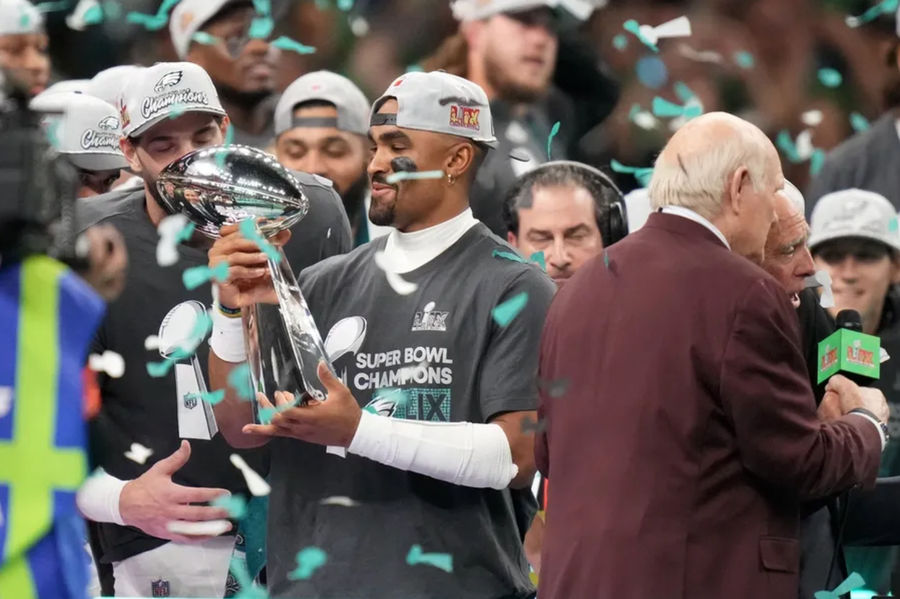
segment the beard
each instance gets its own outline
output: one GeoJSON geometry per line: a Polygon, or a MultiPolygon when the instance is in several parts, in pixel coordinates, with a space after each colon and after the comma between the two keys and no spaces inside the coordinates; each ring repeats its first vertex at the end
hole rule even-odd
{"type": "Polygon", "coordinates": [[[488,82],[497,92],[500,99],[512,103],[533,103],[542,97],[549,87],[550,79],[549,75],[542,83],[532,84],[517,81],[508,74],[512,71],[495,60],[489,51],[484,57],[485,65],[485,76],[488,82]]]}
{"type": "Polygon", "coordinates": [[[369,219],[374,225],[381,226],[394,226],[395,210],[396,199],[388,204],[379,204],[373,200],[370,206],[368,215],[369,219]]]}

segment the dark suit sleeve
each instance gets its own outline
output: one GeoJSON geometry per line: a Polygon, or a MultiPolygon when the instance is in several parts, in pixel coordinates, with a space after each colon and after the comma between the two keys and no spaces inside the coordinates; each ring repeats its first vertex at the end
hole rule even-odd
{"type": "Polygon", "coordinates": [[[819,423],[799,344],[797,319],[783,291],[773,279],[756,280],[744,294],[736,313],[721,365],[720,389],[722,404],[734,427],[738,448],[744,467],[761,479],[795,494],[802,500],[809,500],[846,489],[859,482],[872,484],[876,478],[881,452],[880,436],[873,424],[861,416],[849,415],[830,423],[819,423]]]}
{"type": "Polygon", "coordinates": [[[874,488],[869,490],[855,489],[848,494],[847,518],[844,528],[843,541],[844,545],[861,546],[875,546],[900,545],[900,477],[877,478],[874,488]]]}

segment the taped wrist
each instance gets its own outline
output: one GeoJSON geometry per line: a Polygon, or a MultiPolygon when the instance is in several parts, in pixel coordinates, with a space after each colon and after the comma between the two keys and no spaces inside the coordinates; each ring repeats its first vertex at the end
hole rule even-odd
{"type": "Polygon", "coordinates": [[[120,525],[124,525],[120,512],[119,503],[122,490],[128,481],[123,481],[112,476],[102,470],[88,477],[76,494],[76,504],[84,517],[96,522],[111,522],[120,525]]]}
{"type": "Polygon", "coordinates": [[[235,363],[247,361],[247,354],[244,339],[242,319],[226,316],[216,307],[212,312],[212,319],[213,325],[209,343],[211,349],[219,358],[225,361],[235,363]]]}
{"type": "Polygon", "coordinates": [[[501,489],[506,488],[519,471],[513,460],[508,440],[502,428],[494,424],[417,422],[391,418],[363,411],[356,433],[348,449],[349,452],[403,470],[414,472],[462,486],[501,489]]]}

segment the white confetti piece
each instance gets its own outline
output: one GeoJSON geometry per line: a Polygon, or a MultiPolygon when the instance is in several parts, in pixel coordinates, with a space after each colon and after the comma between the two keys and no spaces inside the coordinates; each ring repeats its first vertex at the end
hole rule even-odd
{"type": "Polygon", "coordinates": [[[366,19],[360,16],[356,16],[350,20],[349,25],[350,23],[351,32],[357,37],[363,37],[367,35],[370,29],[370,27],[366,19]]]}
{"type": "Polygon", "coordinates": [[[426,361],[420,362],[422,363],[401,367],[398,372],[401,381],[414,381],[416,376],[423,372],[427,372],[427,368],[431,365],[426,361]]]}
{"type": "Polygon", "coordinates": [[[153,450],[146,447],[138,443],[132,443],[129,450],[124,453],[125,457],[141,465],[145,464],[147,459],[153,454],[153,450]]]}
{"type": "Polygon", "coordinates": [[[268,483],[245,462],[242,457],[237,454],[231,454],[230,459],[231,463],[242,472],[250,492],[255,496],[264,496],[269,495],[271,488],[268,483]]]}
{"type": "Polygon", "coordinates": [[[108,349],[102,354],[90,354],[88,363],[91,370],[98,372],[104,372],[112,378],[119,378],[125,373],[125,362],[121,355],[108,349]]]}
{"type": "Polygon", "coordinates": [[[883,363],[889,360],[890,360],[890,356],[884,347],[880,347],[880,363],[883,363]]]}
{"type": "Polygon", "coordinates": [[[414,283],[405,280],[401,276],[390,269],[386,262],[383,251],[377,251],[374,256],[375,263],[385,273],[388,283],[396,294],[401,295],[409,295],[417,290],[418,285],[414,283]]]}
{"type": "Polygon", "coordinates": [[[331,496],[321,500],[319,505],[330,505],[348,507],[356,507],[362,504],[346,496],[331,496]]]}
{"type": "Polygon", "coordinates": [[[9,386],[0,386],[0,419],[10,412],[12,406],[13,394],[13,388],[9,386]]]}
{"type": "Polygon", "coordinates": [[[192,536],[217,536],[226,532],[232,528],[231,523],[227,520],[217,520],[201,521],[198,522],[177,520],[166,523],[167,530],[173,533],[192,536]]]}
{"type": "Polygon", "coordinates": [[[159,239],[156,250],[156,255],[157,263],[161,266],[169,266],[175,264],[179,258],[177,247],[180,241],[180,235],[188,224],[188,220],[186,216],[182,214],[174,214],[166,217],[162,220],[157,228],[159,239]]]}
{"type": "Polygon", "coordinates": [[[145,339],[144,344],[145,349],[149,351],[154,350],[158,350],[160,342],[158,335],[150,335],[145,339]]]}
{"type": "Polygon", "coordinates": [[[818,126],[822,122],[823,118],[823,114],[821,110],[811,110],[804,112],[801,116],[801,121],[806,125],[810,127],[818,126]]]}
{"type": "Polygon", "coordinates": [[[659,39],[679,37],[687,37],[692,34],[691,25],[689,20],[686,16],[682,16],[654,27],[649,25],[641,25],[639,29],[641,35],[651,43],[655,45],[659,39]]]}
{"type": "Polygon", "coordinates": [[[824,308],[831,308],[835,306],[832,288],[832,280],[829,273],[823,270],[818,270],[812,277],[808,277],[807,282],[811,278],[816,280],[817,286],[823,287],[820,299],[820,306],[824,308]]]}
{"type": "Polygon", "coordinates": [[[703,51],[699,51],[686,44],[680,44],[677,51],[684,57],[694,61],[715,64],[724,64],[724,58],[719,52],[705,50],[703,51]]]}
{"type": "Polygon", "coordinates": [[[96,15],[98,12],[102,17],[102,9],[98,0],[80,0],[71,14],[66,17],[65,21],[67,26],[72,29],[78,31],[84,31],[88,25],[95,23],[96,15]]]}
{"type": "Polygon", "coordinates": [[[795,144],[797,155],[801,162],[810,159],[815,149],[811,141],[812,134],[811,130],[805,129],[797,137],[795,144]]]}
{"type": "Polygon", "coordinates": [[[651,113],[647,111],[641,111],[635,113],[632,118],[633,122],[639,127],[646,130],[655,129],[659,124],[659,120],[651,113]]]}

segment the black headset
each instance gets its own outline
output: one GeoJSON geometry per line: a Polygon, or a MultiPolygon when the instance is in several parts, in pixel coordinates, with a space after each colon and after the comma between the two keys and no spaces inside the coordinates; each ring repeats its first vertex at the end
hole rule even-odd
{"type": "Polygon", "coordinates": [[[580,162],[565,160],[558,160],[545,163],[519,177],[507,194],[503,208],[506,221],[511,223],[515,200],[524,189],[532,186],[535,180],[549,169],[562,166],[577,170],[585,177],[589,184],[589,191],[597,204],[598,200],[608,195],[607,190],[611,190],[614,194],[616,199],[608,202],[606,224],[601,232],[604,247],[608,247],[625,237],[628,233],[627,214],[623,194],[610,177],[598,169],[580,162]]]}

